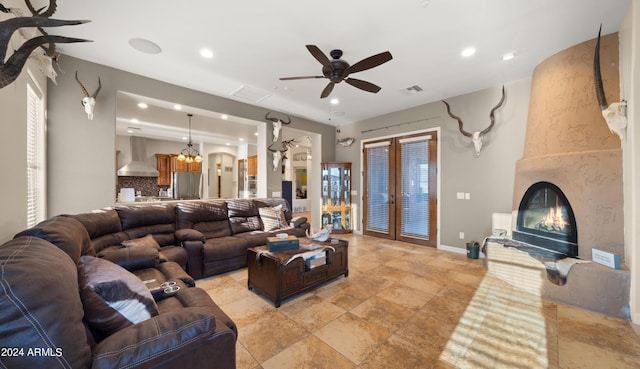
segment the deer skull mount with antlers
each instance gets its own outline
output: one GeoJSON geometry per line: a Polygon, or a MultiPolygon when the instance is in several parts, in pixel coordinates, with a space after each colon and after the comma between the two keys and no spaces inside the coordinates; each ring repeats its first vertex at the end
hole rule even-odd
{"type": "Polygon", "coordinates": [[[84,96],[81,101],[82,104],[87,115],[89,120],[93,120],[93,114],[96,102],[96,98],[101,88],[101,82],[98,76],[98,86],[94,93],[90,95],[87,90],[78,77],[78,73],[76,70],[75,76],[76,80],[82,89],[84,96]]]}
{"type": "Polygon", "coordinates": [[[269,112],[265,115],[265,119],[272,122],[273,136],[273,141],[271,142],[277,142],[280,136],[280,132],[283,124],[287,125],[291,123],[291,119],[287,115],[287,122],[278,118],[273,117],[269,117],[270,112],[269,112]]]}
{"type": "Polygon", "coordinates": [[[464,130],[463,125],[461,118],[451,113],[450,106],[446,101],[442,100],[442,101],[446,106],[449,116],[458,121],[459,129],[462,134],[467,137],[471,137],[474,147],[476,156],[480,157],[479,156],[483,145],[483,136],[490,131],[493,127],[495,123],[495,118],[494,114],[497,109],[501,107],[505,99],[505,89],[503,85],[502,90],[502,97],[498,104],[490,111],[490,125],[482,131],[477,131],[472,133],[464,130]]]}
{"type": "Polygon", "coordinates": [[[620,102],[608,104],[606,98],[601,74],[600,63],[600,39],[602,26],[600,26],[597,39],[594,58],[594,78],[596,94],[601,110],[603,116],[611,132],[617,135],[622,140],[624,139],[627,125],[627,102],[623,100],[620,102]]]}

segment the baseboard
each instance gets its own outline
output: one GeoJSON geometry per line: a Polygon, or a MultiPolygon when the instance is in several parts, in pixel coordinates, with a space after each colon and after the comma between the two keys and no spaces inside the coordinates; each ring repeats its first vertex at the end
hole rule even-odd
{"type": "Polygon", "coordinates": [[[439,250],[447,251],[462,254],[466,254],[466,249],[458,247],[449,246],[440,244],[437,248],[439,250]]]}
{"type": "MultiPolygon", "coordinates": [[[[451,252],[461,254],[465,254],[466,256],[466,248],[455,247],[441,244],[436,248],[439,250],[451,252]]],[[[479,258],[481,259],[485,257],[484,253],[480,252],[479,253],[479,258]]]]}

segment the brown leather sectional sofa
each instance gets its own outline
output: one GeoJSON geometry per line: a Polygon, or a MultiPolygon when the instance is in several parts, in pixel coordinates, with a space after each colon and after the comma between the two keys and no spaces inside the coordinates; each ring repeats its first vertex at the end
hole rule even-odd
{"type": "Polygon", "coordinates": [[[14,239],[0,246],[0,347],[6,350],[0,359],[1,367],[132,368],[144,367],[165,368],[235,368],[235,346],[238,327],[193,280],[246,266],[246,248],[266,244],[266,237],[282,232],[303,236],[309,225],[304,218],[292,219],[288,203],[282,199],[231,199],[123,205],[86,214],[56,216],[17,234],[14,239]],[[166,293],[160,284],[169,281],[180,289],[166,293]],[[128,308],[117,311],[124,303],[128,308]]]}

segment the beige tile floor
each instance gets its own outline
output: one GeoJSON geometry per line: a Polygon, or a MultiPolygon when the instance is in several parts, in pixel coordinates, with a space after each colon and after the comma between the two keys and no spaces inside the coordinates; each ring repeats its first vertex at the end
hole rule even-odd
{"type": "Polygon", "coordinates": [[[640,368],[640,340],[627,321],[608,317],[544,299],[522,292],[498,279],[486,274],[481,260],[470,260],[464,255],[359,235],[339,235],[349,241],[349,278],[341,277],[285,301],[277,310],[269,300],[247,289],[247,268],[197,281],[238,325],[239,333],[236,349],[237,369],[342,368],[382,369],[397,368],[523,368],[640,368]]]}

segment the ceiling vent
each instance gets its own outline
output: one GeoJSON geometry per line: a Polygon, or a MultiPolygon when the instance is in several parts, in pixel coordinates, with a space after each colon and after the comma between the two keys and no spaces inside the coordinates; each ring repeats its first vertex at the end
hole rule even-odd
{"type": "Polygon", "coordinates": [[[417,85],[413,85],[402,90],[400,91],[404,94],[408,95],[412,95],[422,91],[424,90],[419,86],[417,85]]]}
{"type": "Polygon", "coordinates": [[[234,91],[232,95],[255,103],[262,101],[272,95],[265,92],[251,87],[246,86],[242,86],[234,91]]]}

